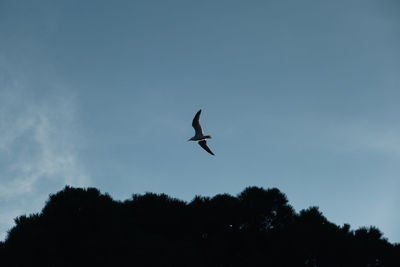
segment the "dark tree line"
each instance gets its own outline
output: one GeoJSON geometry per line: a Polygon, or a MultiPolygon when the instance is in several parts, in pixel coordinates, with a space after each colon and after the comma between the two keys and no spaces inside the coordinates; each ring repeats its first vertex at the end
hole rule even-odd
{"type": "Polygon", "coordinates": [[[382,237],[380,230],[374,227],[362,228],[352,232],[349,225],[338,226],[328,221],[316,207],[311,207],[297,214],[289,204],[285,195],[275,188],[266,190],[258,187],[248,187],[236,197],[226,194],[217,195],[211,198],[197,196],[189,203],[161,194],[148,193],[144,195],[135,195],[130,199],[123,202],[115,201],[107,194],[102,194],[95,188],[82,189],[67,187],[50,197],[41,213],[28,216],[21,216],[15,219],[16,225],[9,232],[5,242],[0,242],[0,266],[210,266],[396,266],[400,266],[400,245],[390,243],[382,237]]]}

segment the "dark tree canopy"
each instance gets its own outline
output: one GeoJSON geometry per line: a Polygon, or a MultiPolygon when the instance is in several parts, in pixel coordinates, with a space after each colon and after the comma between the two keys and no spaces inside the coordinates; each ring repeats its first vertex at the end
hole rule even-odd
{"type": "Polygon", "coordinates": [[[124,202],[114,201],[108,194],[102,194],[95,188],[82,189],[67,187],[50,197],[41,213],[28,216],[23,215],[15,219],[16,224],[9,232],[5,242],[0,242],[0,266],[350,266],[400,266],[400,245],[387,242],[377,227],[361,228],[352,232],[348,224],[338,226],[328,221],[317,207],[311,207],[296,213],[288,203],[286,196],[276,188],[268,189],[249,187],[235,197],[227,194],[220,194],[211,198],[197,196],[189,203],[161,194],[147,193],[143,195],[134,195],[124,202]]]}

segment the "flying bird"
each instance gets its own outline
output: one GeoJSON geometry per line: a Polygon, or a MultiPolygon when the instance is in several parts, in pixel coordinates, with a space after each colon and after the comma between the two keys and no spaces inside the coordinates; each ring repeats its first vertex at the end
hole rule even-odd
{"type": "Polygon", "coordinates": [[[199,122],[200,115],[201,113],[201,108],[196,114],[192,122],[192,125],[195,131],[195,133],[194,137],[191,138],[187,141],[197,141],[200,146],[205,150],[212,155],[214,155],[214,154],[207,145],[206,140],[207,139],[211,139],[211,136],[209,135],[204,136],[202,128],[199,122]]]}

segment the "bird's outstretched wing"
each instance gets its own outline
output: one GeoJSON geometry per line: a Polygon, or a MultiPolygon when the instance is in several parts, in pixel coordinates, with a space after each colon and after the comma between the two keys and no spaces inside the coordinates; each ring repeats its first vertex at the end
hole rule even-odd
{"type": "Polygon", "coordinates": [[[202,136],[203,135],[203,131],[201,126],[199,122],[200,115],[201,113],[201,108],[196,114],[192,122],[192,125],[195,130],[195,134],[196,136],[198,135],[202,136]]]}
{"type": "Polygon", "coordinates": [[[214,155],[214,154],[207,145],[206,142],[206,140],[203,140],[198,142],[201,147],[205,150],[212,155],[214,155]]]}

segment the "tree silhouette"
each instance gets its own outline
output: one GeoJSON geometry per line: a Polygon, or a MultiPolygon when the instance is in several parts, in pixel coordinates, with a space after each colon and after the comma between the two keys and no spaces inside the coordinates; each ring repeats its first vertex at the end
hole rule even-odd
{"type": "Polygon", "coordinates": [[[41,212],[27,216],[23,215],[15,219],[16,225],[9,231],[5,242],[0,242],[0,266],[7,266],[400,266],[400,246],[388,242],[377,227],[362,228],[352,231],[349,224],[338,226],[328,221],[317,207],[311,207],[296,213],[289,204],[285,195],[275,188],[267,189],[256,187],[248,187],[235,197],[228,194],[220,194],[211,198],[198,196],[188,203],[162,194],[147,193],[143,195],[134,195],[124,202],[114,201],[108,194],[102,194],[95,188],[72,188],[67,186],[62,191],[50,196],[41,212]]]}

